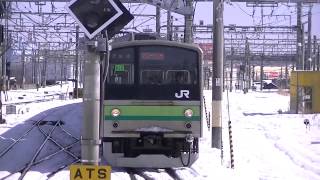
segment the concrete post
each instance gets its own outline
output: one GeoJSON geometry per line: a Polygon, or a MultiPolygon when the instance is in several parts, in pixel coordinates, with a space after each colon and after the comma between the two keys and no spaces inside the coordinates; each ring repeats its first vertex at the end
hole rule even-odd
{"type": "Polygon", "coordinates": [[[21,88],[24,89],[25,85],[25,70],[26,72],[25,65],[25,51],[23,48],[22,55],[22,59],[21,57],[22,63],[22,77],[21,88]]]}
{"type": "Polygon", "coordinates": [[[315,35],[314,34],[313,41],[313,48],[312,63],[312,70],[315,71],[316,69],[316,60],[317,62],[316,55],[316,51],[317,39],[315,35]]]}
{"type": "Polygon", "coordinates": [[[222,149],[222,114],[221,110],[222,104],[222,82],[223,74],[224,40],[224,35],[223,12],[223,0],[213,0],[213,21],[214,26],[213,31],[213,63],[212,68],[213,66],[212,89],[212,148],[222,149]]]}
{"type": "Polygon", "coordinates": [[[317,58],[317,66],[316,64],[317,68],[317,72],[318,71],[320,70],[320,45],[318,45],[318,49],[317,58]]]}
{"type": "Polygon", "coordinates": [[[302,5],[300,1],[298,4],[297,2],[297,51],[296,68],[298,70],[303,70],[302,52],[302,26],[301,19],[302,5]]]}
{"type": "Polygon", "coordinates": [[[249,56],[249,46],[248,37],[246,37],[245,46],[245,60],[244,67],[245,65],[244,69],[245,67],[244,76],[244,93],[247,93],[249,88],[250,88],[249,84],[250,80],[250,71],[249,56]]]}
{"type": "Polygon", "coordinates": [[[264,53],[261,57],[260,73],[260,91],[264,90],[263,89],[263,85],[264,73],[264,68],[263,70],[264,64],[264,53]]]}
{"type": "Polygon", "coordinates": [[[46,78],[47,74],[47,56],[44,56],[43,63],[43,71],[41,72],[43,72],[42,76],[43,80],[42,79],[43,85],[43,87],[46,87],[47,76],[46,78]]]}
{"type": "Polygon", "coordinates": [[[78,96],[78,91],[79,75],[79,26],[77,26],[76,29],[76,55],[75,59],[76,57],[75,73],[75,86],[74,97],[77,98],[78,98],[79,94],[78,96]]]}
{"type": "Polygon", "coordinates": [[[83,92],[83,112],[84,118],[82,126],[81,137],[81,162],[84,164],[98,165],[99,161],[99,143],[100,145],[99,133],[100,101],[100,55],[96,51],[94,47],[88,46],[88,52],[86,60],[85,58],[84,70],[85,74],[83,92]]]}
{"type": "Polygon", "coordinates": [[[167,12],[167,40],[171,41],[172,39],[172,25],[171,12],[169,9],[167,12]]]}
{"type": "Polygon", "coordinates": [[[161,9],[158,5],[156,8],[156,32],[160,37],[161,20],[160,22],[161,16],[161,9]]]}
{"type": "MultiPolygon", "coordinates": [[[[192,9],[192,14],[188,15],[185,15],[185,29],[184,42],[187,43],[193,43],[193,34],[192,30],[193,26],[193,11],[192,9]]],[[[186,6],[188,7],[192,7],[193,10],[193,0],[186,0],[186,6]]]]}
{"type": "Polygon", "coordinates": [[[61,68],[60,73],[60,79],[61,77],[60,82],[60,86],[62,87],[63,80],[64,66],[64,57],[63,56],[61,57],[60,55],[61,61],[61,66],[60,70],[61,68]]]}
{"type": "Polygon", "coordinates": [[[251,77],[252,81],[255,81],[255,77],[256,79],[255,74],[255,65],[252,65],[252,71],[250,72],[251,74],[252,79],[251,77]]]}
{"type": "Polygon", "coordinates": [[[233,60],[232,56],[234,55],[234,49],[235,48],[231,47],[231,60],[230,69],[231,67],[230,74],[230,92],[232,92],[233,86],[233,60]]]}
{"type": "MultiPolygon", "coordinates": [[[[36,79],[37,91],[38,89],[41,85],[40,83],[41,81],[40,82],[41,76],[40,61],[40,50],[38,50],[40,49],[36,50],[36,79]]],[[[38,47],[40,47],[39,44],[38,47]]]]}
{"type": "Polygon", "coordinates": [[[32,83],[35,84],[36,84],[36,78],[35,80],[36,74],[36,55],[34,54],[36,54],[34,49],[32,49],[32,58],[31,56],[32,60],[32,83]]]}
{"type": "Polygon", "coordinates": [[[285,67],[285,88],[288,88],[288,83],[287,85],[288,81],[288,64],[286,60],[285,64],[286,62],[285,67]]]}
{"type": "Polygon", "coordinates": [[[306,70],[307,68],[306,62],[305,59],[305,39],[304,35],[305,36],[304,26],[303,24],[301,29],[302,29],[301,44],[302,44],[301,48],[301,52],[302,50],[301,56],[302,70],[306,70]]]}
{"type": "Polygon", "coordinates": [[[307,70],[311,70],[312,68],[312,47],[311,32],[312,22],[311,5],[308,13],[308,39],[307,50],[305,59],[306,63],[306,68],[307,70]]]}

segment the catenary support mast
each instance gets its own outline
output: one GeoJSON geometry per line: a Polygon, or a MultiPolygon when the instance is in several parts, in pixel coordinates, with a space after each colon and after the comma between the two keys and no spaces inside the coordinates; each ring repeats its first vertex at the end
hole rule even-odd
{"type": "Polygon", "coordinates": [[[212,66],[213,70],[212,85],[212,147],[220,149],[222,148],[222,141],[221,143],[222,135],[222,114],[221,110],[222,102],[222,88],[223,68],[224,46],[224,35],[223,12],[223,0],[213,0],[213,12],[214,28],[213,35],[213,62],[212,66]]]}

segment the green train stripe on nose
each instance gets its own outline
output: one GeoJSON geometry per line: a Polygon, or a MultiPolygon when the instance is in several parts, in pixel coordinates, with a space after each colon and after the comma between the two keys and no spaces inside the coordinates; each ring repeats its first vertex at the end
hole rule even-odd
{"type": "Polygon", "coordinates": [[[199,116],[195,116],[188,118],[184,116],[121,116],[121,115],[117,117],[109,116],[105,116],[105,120],[113,120],[124,121],[129,120],[127,121],[134,120],[139,120],[144,121],[142,120],[155,121],[200,121],[200,117],[199,116]]]}
{"type": "Polygon", "coordinates": [[[188,120],[195,121],[200,120],[200,107],[198,106],[122,106],[124,105],[118,106],[113,105],[111,106],[105,106],[104,109],[105,120],[149,120],[170,121],[175,120],[180,121],[178,120],[184,121],[188,120]],[[194,115],[190,118],[188,118],[184,116],[184,111],[187,109],[192,109],[194,115]],[[111,116],[111,111],[116,108],[119,109],[121,113],[119,117],[115,117],[111,116]]]}

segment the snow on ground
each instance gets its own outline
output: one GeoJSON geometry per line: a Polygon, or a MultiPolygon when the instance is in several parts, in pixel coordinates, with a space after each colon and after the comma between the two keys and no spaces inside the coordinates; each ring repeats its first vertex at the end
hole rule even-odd
{"type": "MultiPolygon", "coordinates": [[[[306,180],[320,180],[320,115],[316,114],[302,115],[284,113],[278,114],[280,108],[283,113],[289,110],[289,96],[281,95],[276,92],[262,91],[264,92],[250,92],[246,94],[239,92],[224,93],[223,106],[223,160],[220,159],[221,151],[217,149],[211,148],[211,133],[206,127],[205,122],[204,135],[200,142],[200,159],[192,166],[190,170],[182,168],[179,171],[179,175],[185,179],[250,179],[287,180],[287,179],[306,180]],[[234,169],[230,169],[228,122],[229,116],[232,123],[232,132],[234,152],[234,169]],[[311,123],[310,129],[307,129],[303,123],[304,119],[309,119],[311,123]],[[228,114],[228,104],[230,107],[230,114],[228,114]]],[[[81,121],[82,117],[81,100],[66,100],[54,100],[46,102],[28,104],[29,110],[23,114],[9,115],[3,115],[8,123],[0,125],[0,152],[11,139],[19,136],[23,129],[27,128],[27,119],[36,117],[48,112],[49,109],[62,107],[61,109],[68,107],[75,110],[64,119],[66,128],[80,137],[81,121]]],[[[21,149],[27,152],[36,145],[37,138],[41,138],[39,134],[33,134],[33,141],[26,141],[23,143],[30,142],[19,149],[15,149],[9,157],[0,157],[0,178],[4,177],[8,175],[13,166],[22,166],[25,158],[20,158],[21,149]]],[[[65,85],[61,87],[48,88],[39,90],[9,91],[8,96],[11,102],[15,101],[23,94],[31,99],[37,97],[41,97],[45,92],[66,94],[73,89],[65,85]]],[[[46,179],[50,166],[46,166],[34,168],[32,172],[28,173],[25,179],[46,179]]],[[[69,174],[68,169],[59,172],[49,179],[69,179],[69,174]]],[[[120,171],[113,171],[111,179],[129,179],[128,174],[120,171]]],[[[207,110],[211,110],[211,91],[205,91],[207,110]]],[[[65,157],[61,155],[54,158],[51,163],[55,164],[65,160],[65,157]]],[[[168,179],[168,177],[159,175],[157,179],[168,179]]],[[[18,176],[11,176],[10,179],[17,179],[18,176]]]]}
{"type": "MultiPolygon", "coordinates": [[[[232,123],[235,163],[235,171],[249,170],[252,174],[256,174],[259,179],[311,179],[320,179],[320,115],[314,114],[303,115],[291,114],[281,114],[277,113],[280,109],[284,112],[288,111],[289,103],[289,96],[283,96],[273,92],[264,91],[266,92],[252,92],[247,94],[235,93],[230,93],[229,97],[230,107],[230,116],[232,123]],[[304,119],[309,119],[311,123],[310,130],[305,128],[304,119]]],[[[226,127],[227,114],[225,111],[224,116],[224,124],[226,127]]],[[[228,100],[225,95],[224,104],[226,104],[228,100]]],[[[226,143],[227,138],[224,138],[224,143],[226,143]]],[[[224,133],[228,133],[225,129],[224,133]]]]}

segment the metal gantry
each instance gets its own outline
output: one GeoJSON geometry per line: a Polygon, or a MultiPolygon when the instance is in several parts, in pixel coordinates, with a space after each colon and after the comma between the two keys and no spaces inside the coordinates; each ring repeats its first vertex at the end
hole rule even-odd
{"type": "MultiPolygon", "coordinates": [[[[6,62],[11,62],[10,66],[20,66],[28,69],[28,66],[32,66],[31,71],[26,70],[26,77],[30,71],[33,74],[31,78],[25,77],[18,78],[18,82],[22,82],[23,78],[25,83],[44,83],[41,75],[34,76],[39,71],[49,70],[44,66],[54,66],[56,70],[55,74],[59,74],[63,76],[54,75],[56,79],[76,79],[76,70],[81,69],[81,63],[76,67],[76,61],[81,61],[83,60],[81,52],[77,52],[76,41],[77,25],[64,9],[65,5],[70,0],[1,0],[3,12],[2,21],[5,31],[5,41],[2,45],[2,54],[7,53],[3,58],[2,72],[6,73],[5,66],[6,62]],[[70,64],[73,67],[66,72],[62,72],[66,67],[70,68],[70,64]]],[[[313,42],[310,34],[305,34],[302,30],[304,22],[300,21],[303,14],[299,8],[302,3],[318,3],[318,0],[301,0],[289,1],[283,0],[271,1],[241,0],[234,0],[233,2],[247,2],[247,6],[267,7],[271,4],[284,3],[298,3],[298,7],[297,24],[291,25],[291,15],[284,14],[280,15],[275,14],[272,16],[282,16],[290,19],[290,25],[286,26],[273,26],[266,23],[261,25],[251,26],[228,25],[224,27],[224,31],[225,67],[230,67],[232,60],[234,66],[241,65],[246,57],[249,56],[250,65],[255,66],[261,65],[261,60],[265,66],[289,66],[300,67],[300,64],[307,64],[307,68],[317,69],[317,51],[319,45],[319,41],[315,36],[313,42]],[[246,38],[248,40],[249,48],[249,52],[246,56],[245,47],[246,38]],[[306,36],[305,40],[301,39],[306,36]]],[[[188,14],[186,9],[192,9],[192,1],[187,1],[189,6],[184,9],[187,15],[185,17],[186,25],[174,25],[172,22],[173,15],[170,15],[168,21],[170,25],[164,25],[160,17],[163,13],[160,7],[166,7],[170,0],[161,2],[156,1],[152,2],[158,7],[156,14],[144,14],[135,12],[136,8],[131,8],[136,17],[143,17],[148,19],[140,23],[131,23],[132,28],[137,30],[137,26],[149,21],[155,21],[157,34],[162,34],[169,30],[169,37],[175,40],[199,43],[199,44],[212,43],[213,25],[197,25],[192,23],[192,14],[188,14]],[[186,32],[186,36],[182,36],[186,32]]],[[[126,3],[146,3],[142,0],[124,1],[126,3]]],[[[172,7],[182,6],[180,2],[172,5],[172,7]]],[[[83,33],[79,32],[79,38],[84,37],[83,33]]],[[[206,0],[196,0],[193,2],[203,2],[206,0]]],[[[262,13],[261,18],[269,16],[262,13]]],[[[11,76],[14,76],[15,72],[11,72],[11,76]]],[[[212,57],[206,60],[212,61],[212,57]]],[[[309,29],[312,24],[308,24],[309,29]]],[[[47,73],[43,71],[42,75],[47,73]]]]}

